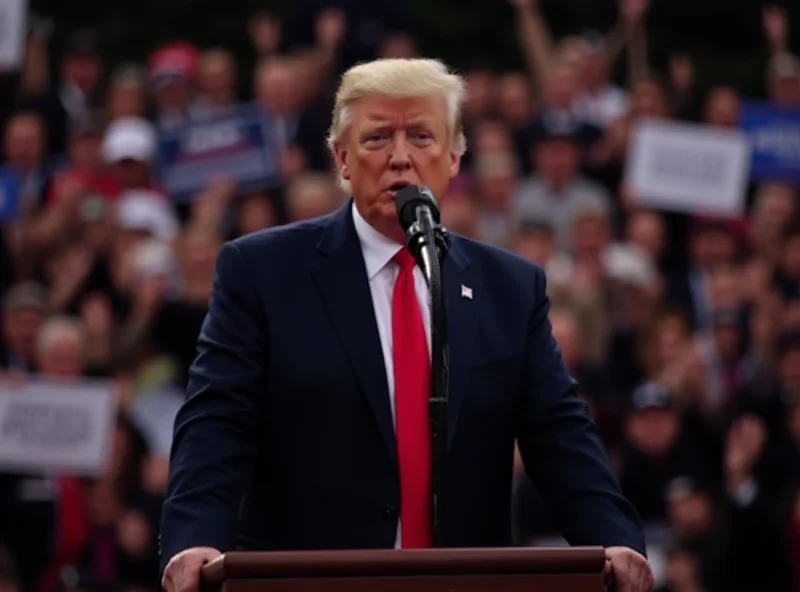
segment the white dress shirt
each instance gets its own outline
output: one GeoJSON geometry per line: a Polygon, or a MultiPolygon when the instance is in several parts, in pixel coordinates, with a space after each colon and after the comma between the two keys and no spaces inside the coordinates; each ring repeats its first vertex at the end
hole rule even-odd
{"type": "MultiPolygon", "coordinates": [[[[363,254],[384,358],[393,424],[396,425],[395,402],[395,393],[392,336],[392,304],[393,292],[399,272],[399,265],[392,260],[403,245],[381,234],[364,219],[353,204],[352,209],[355,228],[359,238],[363,254]]],[[[427,338],[429,355],[431,346],[430,298],[428,286],[418,265],[413,272],[417,297],[419,303],[427,338]]],[[[400,548],[401,536],[400,520],[398,525],[395,548],[400,548]]]]}
{"type": "Polygon", "coordinates": [[[71,120],[77,119],[83,116],[87,110],[87,98],[84,92],[74,84],[70,83],[66,83],[59,88],[58,93],[59,98],[66,112],[71,120]]]}
{"type": "Polygon", "coordinates": [[[585,92],[579,94],[575,99],[573,109],[577,117],[604,129],[608,128],[611,123],[627,114],[630,109],[630,100],[626,92],[619,87],[609,84],[596,94],[585,92]]]}

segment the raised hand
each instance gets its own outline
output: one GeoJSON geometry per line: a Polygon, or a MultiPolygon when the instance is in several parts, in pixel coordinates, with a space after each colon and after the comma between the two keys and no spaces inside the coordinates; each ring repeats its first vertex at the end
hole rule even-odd
{"type": "Polygon", "coordinates": [[[762,20],[764,32],[766,37],[773,49],[779,50],[785,47],[789,28],[789,20],[785,8],[777,5],[769,5],[764,7],[762,15],[762,20]]]}

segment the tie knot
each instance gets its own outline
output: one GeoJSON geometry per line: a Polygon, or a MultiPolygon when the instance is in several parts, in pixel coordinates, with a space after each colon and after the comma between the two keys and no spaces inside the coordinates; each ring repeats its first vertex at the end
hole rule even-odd
{"type": "Polygon", "coordinates": [[[416,262],[413,256],[407,248],[403,247],[400,251],[397,252],[393,258],[396,263],[400,266],[401,270],[405,270],[412,269],[416,263],[416,262]]]}

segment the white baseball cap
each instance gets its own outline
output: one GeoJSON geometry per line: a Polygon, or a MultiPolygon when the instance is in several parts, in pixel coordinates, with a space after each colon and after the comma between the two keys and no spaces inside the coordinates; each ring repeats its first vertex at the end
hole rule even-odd
{"type": "Polygon", "coordinates": [[[154,191],[142,190],[130,190],[121,195],[117,203],[117,221],[120,227],[126,230],[137,230],[147,232],[157,239],[169,241],[176,237],[180,228],[180,223],[171,205],[164,196],[154,191]]]}
{"type": "Polygon", "coordinates": [[[106,162],[113,163],[128,159],[148,163],[152,160],[156,153],[157,140],[154,126],[145,119],[137,117],[125,117],[113,121],[106,130],[102,146],[102,156],[106,162]]]}

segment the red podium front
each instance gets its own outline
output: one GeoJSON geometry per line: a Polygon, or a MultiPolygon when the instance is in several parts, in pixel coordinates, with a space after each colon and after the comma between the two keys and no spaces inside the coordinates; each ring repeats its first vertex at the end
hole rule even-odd
{"type": "Polygon", "coordinates": [[[600,547],[572,547],[568,548],[513,548],[337,551],[265,552],[230,552],[205,566],[202,575],[204,589],[216,592],[501,592],[603,592],[604,550],[600,547]]]}

